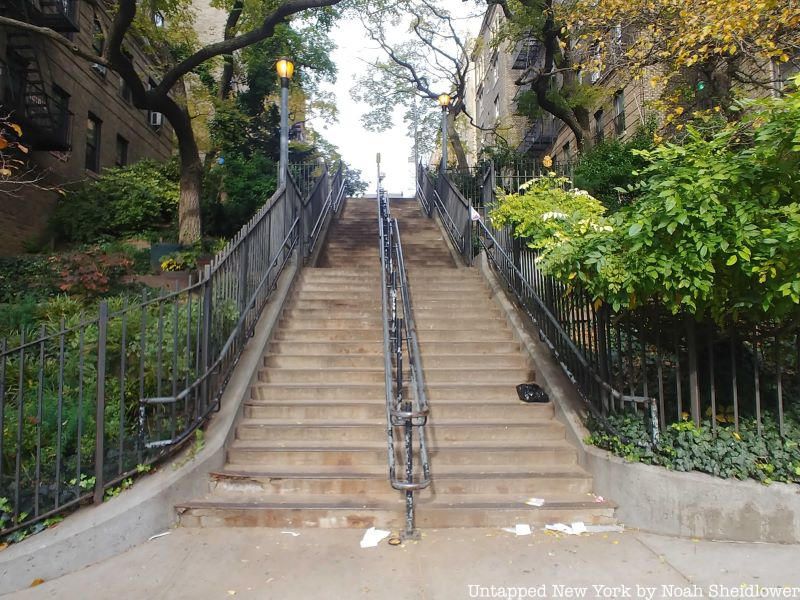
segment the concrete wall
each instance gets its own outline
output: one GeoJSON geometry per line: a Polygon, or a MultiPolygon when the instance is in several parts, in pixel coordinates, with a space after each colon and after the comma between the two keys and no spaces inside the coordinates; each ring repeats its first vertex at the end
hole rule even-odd
{"type": "Polygon", "coordinates": [[[579,462],[594,477],[594,492],[618,504],[617,518],[627,526],[661,534],[721,540],[800,543],[800,486],[775,483],[768,486],[756,482],[723,479],[697,472],[685,473],[671,471],[661,467],[626,462],[620,458],[583,442],[588,433],[583,425],[586,409],[574,386],[554,359],[548,347],[539,340],[536,327],[505,291],[483,253],[478,260],[479,267],[491,287],[495,297],[535,365],[537,381],[548,393],[555,404],[557,417],[566,425],[568,439],[578,448],[579,462]]]}

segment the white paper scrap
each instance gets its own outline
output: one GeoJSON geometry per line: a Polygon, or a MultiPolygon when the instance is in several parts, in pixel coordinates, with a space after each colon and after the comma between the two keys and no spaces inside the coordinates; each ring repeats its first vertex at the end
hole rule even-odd
{"type": "Polygon", "coordinates": [[[533,534],[531,528],[529,524],[517,524],[513,527],[507,527],[502,529],[503,531],[514,534],[518,536],[525,536],[533,534]]]}
{"type": "Polygon", "coordinates": [[[477,212],[474,208],[470,207],[470,217],[473,222],[475,221],[479,221],[481,220],[481,216],[479,212],[477,212]]]}
{"type": "Polygon", "coordinates": [[[563,523],[558,523],[546,525],[544,529],[548,530],[555,531],[569,535],[577,535],[588,532],[584,522],[575,522],[571,525],[567,525],[563,523]]]}
{"type": "Polygon", "coordinates": [[[533,506],[537,507],[540,507],[544,505],[545,501],[545,499],[532,497],[525,501],[526,506],[527,505],[533,506]]]}
{"type": "Polygon", "coordinates": [[[282,534],[288,534],[294,537],[299,537],[300,535],[299,533],[291,531],[281,531],[282,534]]]}
{"type": "Polygon", "coordinates": [[[370,527],[364,534],[364,535],[360,542],[360,548],[376,547],[378,543],[390,535],[390,531],[374,529],[374,527],[370,527]]]}
{"type": "Polygon", "coordinates": [[[172,534],[171,533],[171,531],[166,531],[152,536],[148,538],[148,541],[152,541],[158,538],[172,534]]]}

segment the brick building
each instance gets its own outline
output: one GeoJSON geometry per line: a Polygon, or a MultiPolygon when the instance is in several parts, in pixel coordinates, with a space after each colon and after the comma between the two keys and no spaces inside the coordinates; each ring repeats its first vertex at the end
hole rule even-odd
{"type": "MultiPolygon", "coordinates": [[[[29,147],[34,161],[44,171],[47,183],[54,185],[66,184],[97,176],[104,168],[129,164],[145,158],[165,160],[171,156],[174,144],[172,131],[160,114],[136,109],[132,103],[129,89],[117,74],[75,56],[55,41],[18,29],[0,28],[0,110],[23,128],[22,143],[29,147]]],[[[110,16],[104,3],[87,0],[0,0],[0,13],[56,30],[85,52],[102,53],[110,16]]],[[[57,193],[31,189],[16,196],[0,195],[0,255],[20,252],[26,241],[41,241],[46,233],[48,219],[58,197],[57,193]]],[[[144,51],[146,39],[135,44],[129,43],[126,48],[144,79],[156,79],[156,72],[144,51]]]]}

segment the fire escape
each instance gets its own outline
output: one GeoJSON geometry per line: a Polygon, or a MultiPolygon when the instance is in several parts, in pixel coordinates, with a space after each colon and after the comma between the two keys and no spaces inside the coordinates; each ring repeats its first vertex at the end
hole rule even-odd
{"type": "MultiPolygon", "coordinates": [[[[44,48],[43,40],[35,34],[19,29],[6,28],[5,66],[0,73],[0,110],[4,114],[10,114],[13,120],[22,127],[24,144],[34,150],[64,151],[69,149],[69,137],[70,115],[65,98],[57,97],[47,85],[53,83],[49,77],[48,60],[44,48]]],[[[41,27],[47,27],[64,34],[78,31],[75,0],[0,0],[0,13],[41,27]]]]}
{"type": "MultiPolygon", "coordinates": [[[[543,153],[551,145],[555,138],[556,127],[552,118],[546,118],[542,116],[532,120],[524,136],[517,149],[518,152],[531,154],[537,156],[543,153]]],[[[526,71],[541,62],[542,43],[538,40],[533,38],[527,38],[518,43],[512,69],[519,71],[526,71]]],[[[517,95],[526,89],[519,88],[517,95]]]]}

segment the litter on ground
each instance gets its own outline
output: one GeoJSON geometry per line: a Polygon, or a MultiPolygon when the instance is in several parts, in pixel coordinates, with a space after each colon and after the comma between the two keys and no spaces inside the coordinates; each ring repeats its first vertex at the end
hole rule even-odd
{"type": "Polygon", "coordinates": [[[360,548],[376,547],[378,543],[390,535],[391,532],[386,530],[380,530],[370,527],[364,534],[364,535],[360,542],[360,548]]]}
{"type": "Polygon", "coordinates": [[[533,534],[531,528],[529,524],[517,524],[513,527],[503,528],[503,531],[513,533],[518,536],[525,536],[533,534]]]}
{"type": "Polygon", "coordinates": [[[554,531],[570,535],[579,535],[587,532],[586,525],[582,522],[575,522],[569,525],[562,523],[549,524],[545,526],[545,530],[554,531]]]}

